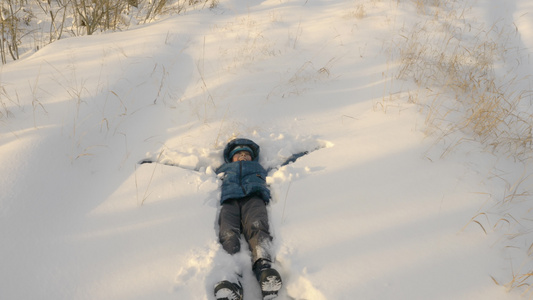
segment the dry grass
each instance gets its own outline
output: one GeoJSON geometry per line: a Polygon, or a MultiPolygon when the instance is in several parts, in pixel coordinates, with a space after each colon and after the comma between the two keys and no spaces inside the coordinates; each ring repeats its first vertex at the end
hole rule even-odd
{"type": "MultiPolygon", "coordinates": [[[[507,49],[499,41],[510,32],[500,31],[494,26],[488,30],[480,29],[475,35],[458,27],[446,19],[452,17],[459,19],[459,15],[452,15],[448,12],[445,21],[432,19],[405,30],[398,42],[400,66],[396,75],[397,79],[415,81],[419,92],[425,99],[409,99],[422,105],[427,116],[428,133],[438,131],[442,139],[457,130],[472,136],[492,151],[519,159],[531,158],[531,151],[533,124],[530,115],[517,109],[523,101],[531,96],[531,92],[518,89],[522,79],[517,77],[503,78],[495,73],[495,63],[507,49]]],[[[438,18],[436,12],[434,17],[438,18]]]]}
{"type": "Polygon", "coordinates": [[[496,201],[490,209],[478,213],[467,222],[463,230],[473,224],[487,234],[499,231],[504,232],[503,247],[510,251],[516,251],[525,258],[520,267],[515,269],[511,262],[512,273],[509,280],[498,280],[493,277],[494,282],[511,290],[521,290],[525,295],[532,296],[533,275],[530,270],[533,265],[533,242],[532,219],[527,216],[531,208],[524,212],[525,203],[530,200],[531,178],[528,163],[533,157],[532,145],[533,119],[531,112],[533,93],[527,82],[530,78],[519,78],[517,70],[521,65],[520,57],[511,63],[506,62],[506,55],[511,52],[517,53],[516,49],[509,49],[509,39],[517,38],[516,27],[494,24],[489,28],[479,25],[472,25],[463,17],[468,10],[456,1],[411,0],[424,21],[405,28],[390,48],[391,61],[400,62],[393,77],[387,80],[382,105],[385,109],[397,96],[408,98],[408,102],[417,104],[425,117],[426,133],[446,145],[441,158],[456,150],[464,143],[479,143],[489,152],[498,157],[509,158],[524,166],[524,172],[517,178],[508,173],[496,176],[505,182],[505,192],[492,199],[496,201]],[[415,83],[408,92],[392,90],[395,80],[400,80],[415,83]],[[508,67],[503,71],[502,66],[508,67]]]}
{"type": "Polygon", "coordinates": [[[18,94],[17,96],[17,100],[14,100],[12,96],[8,93],[4,86],[0,86],[0,120],[14,116],[14,115],[11,111],[10,107],[16,107],[21,108],[20,102],[18,99],[18,94]]]}

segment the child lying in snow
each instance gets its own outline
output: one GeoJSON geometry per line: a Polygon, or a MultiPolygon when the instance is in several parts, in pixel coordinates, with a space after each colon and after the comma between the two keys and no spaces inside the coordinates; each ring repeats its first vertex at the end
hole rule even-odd
{"type": "MultiPolygon", "coordinates": [[[[266,206],[270,200],[270,192],[266,182],[267,171],[258,163],[259,146],[251,140],[245,139],[234,139],[227,144],[223,154],[225,163],[216,170],[217,175],[223,173],[221,191],[221,207],[218,221],[220,226],[219,240],[224,250],[232,255],[240,252],[240,237],[242,233],[251,250],[253,271],[260,284],[263,296],[268,298],[275,297],[282,284],[280,274],[272,268],[270,250],[272,238],[269,231],[269,224],[266,206]]],[[[215,295],[217,299],[242,299],[242,285],[238,282],[222,281],[215,286],[215,295]]]]}
{"type": "MultiPolygon", "coordinates": [[[[266,207],[270,200],[270,192],[266,183],[266,176],[271,169],[266,170],[258,163],[259,146],[251,140],[241,138],[232,140],[226,145],[223,155],[225,163],[216,170],[216,174],[221,174],[223,180],[221,190],[221,208],[219,216],[219,223],[220,227],[219,240],[224,250],[232,255],[240,252],[240,237],[242,232],[252,252],[253,271],[259,282],[265,299],[271,299],[276,296],[282,285],[281,277],[277,271],[272,268],[270,249],[272,238],[269,231],[268,217],[266,207]]],[[[215,286],[215,294],[217,299],[242,300],[242,286],[238,280],[234,282],[222,281],[215,286]]],[[[284,166],[309,153],[307,150],[293,155],[279,166],[284,166]]],[[[160,163],[172,166],[184,167],[170,162],[160,162],[150,159],[143,159],[138,164],[153,163],[160,163]]]]}

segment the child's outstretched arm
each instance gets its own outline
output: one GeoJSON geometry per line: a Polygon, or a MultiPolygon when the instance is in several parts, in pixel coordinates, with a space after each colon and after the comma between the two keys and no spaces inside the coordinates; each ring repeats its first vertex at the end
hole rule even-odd
{"type": "Polygon", "coordinates": [[[294,162],[299,158],[303,156],[308,154],[309,152],[310,151],[306,151],[298,153],[292,155],[284,162],[279,166],[281,167],[287,165],[290,163],[294,162]]]}
{"type": "Polygon", "coordinates": [[[267,172],[270,172],[272,170],[277,169],[284,166],[296,161],[299,158],[308,154],[309,154],[309,151],[304,151],[299,153],[293,154],[289,157],[281,164],[278,166],[272,167],[267,170],[267,172]]]}

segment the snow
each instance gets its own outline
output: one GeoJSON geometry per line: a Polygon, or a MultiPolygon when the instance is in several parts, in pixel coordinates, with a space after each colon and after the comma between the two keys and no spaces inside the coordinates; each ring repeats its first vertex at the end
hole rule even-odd
{"type": "MultiPolygon", "coordinates": [[[[251,138],[261,146],[260,163],[271,170],[268,180],[274,198],[269,206],[276,264],[285,282],[280,299],[518,299],[532,295],[527,285],[508,289],[514,278],[529,272],[532,241],[529,196],[531,185],[529,158],[518,160],[490,149],[461,131],[440,137],[426,126],[424,110],[433,97],[411,102],[417,84],[397,78],[399,40],[413,25],[430,25],[431,14],[421,13],[417,5],[424,1],[255,1],[221,0],[216,8],[165,17],[151,24],[137,25],[126,31],[59,40],[20,60],[3,65],[0,70],[0,164],[2,168],[0,206],[0,299],[213,299],[213,284],[229,276],[227,270],[243,269],[245,300],[260,300],[259,286],[251,273],[247,250],[233,258],[223,252],[217,241],[219,180],[213,170],[222,163],[222,148],[234,136],[251,138]],[[277,168],[291,153],[311,152],[289,165],[277,168]],[[147,158],[161,163],[137,164],[147,158]]],[[[439,21],[466,40],[471,36],[505,42],[506,49],[493,69],[506,83],[510,73],[520,78],[510,87],[526,93],[521,109],[530,116],[533,41],[531,33],[533,5],[525,0],[501,1],[457,1],[439,8],[425,0],[425,11],[442,11],[439,21]],[[459,9],[465,21],[446,19],[447,11],[459,9]]]]}

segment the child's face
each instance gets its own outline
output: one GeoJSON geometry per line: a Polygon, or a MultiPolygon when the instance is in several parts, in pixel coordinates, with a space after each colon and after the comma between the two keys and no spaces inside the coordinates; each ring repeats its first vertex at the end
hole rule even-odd
{"type": "Polygon", "coordinates": [[[232,162],[243,161],[250,161],[253,159],[248,151],[240,151],[236,153],[235,153],[233,157],[232,158],[232,162]]]}

